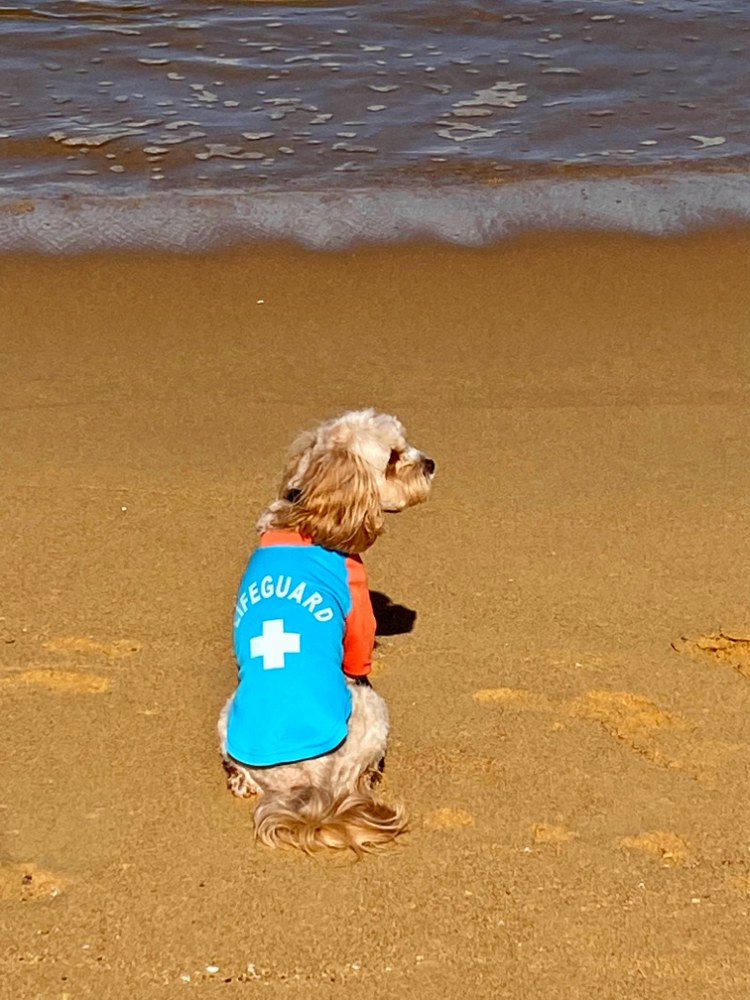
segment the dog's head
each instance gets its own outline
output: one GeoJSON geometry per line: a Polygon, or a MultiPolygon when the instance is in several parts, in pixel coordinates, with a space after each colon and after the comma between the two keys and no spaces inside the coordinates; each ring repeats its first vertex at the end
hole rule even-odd
{"type": "Polygon", "coordinates": [[[383,529],[383,513],[402,510],[426,500],[435,471],[435,462],[408,444],[401,423],[394,417],[366,410],[347,413],[302,436],[292,448],[277,499],[259,521],[258,530],[294,530],[327,548],[350,553],[362,552],[372,545],[383,529]]]}

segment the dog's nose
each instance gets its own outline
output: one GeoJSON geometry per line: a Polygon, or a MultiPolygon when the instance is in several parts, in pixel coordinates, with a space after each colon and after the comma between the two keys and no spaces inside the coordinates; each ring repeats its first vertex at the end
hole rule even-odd
{"type": "Polygon", "coordinates": [[[423,463],[425,470],[428,475],[433,475],[435,471],[436,466],[434,461],[431,458],[427,457],[423,461],[423,463]]]}

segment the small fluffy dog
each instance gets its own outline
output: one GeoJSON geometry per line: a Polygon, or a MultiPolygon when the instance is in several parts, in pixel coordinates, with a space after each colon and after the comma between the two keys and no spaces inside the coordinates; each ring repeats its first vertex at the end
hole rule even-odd
{"type": "Polygon", "coordinates": [[[436,468],[433,460],[407,444],[402,424],[394,417],[367,410],[347,413],[302,436],[292,448],[277,496],[257,522],[260,541],[241,582],[234,622],[234,644],[239,666],[239,686],[222,710],[218,727],[221,751],[230,789],[237,796],[259,795],[254,817],[257,837],[269,846],[293,845],[310,854],[327,848],[352,850],[358,855],[381,847],[403,832],[407,823],[403,811],[378,802],[373,792],[385,756],[388,719],[386,704],[367,682],[375,636],[375,624],[365,570],[359,555],[373,544],[383,530],[384,512],[397,512],[426,500],[436,468]]]}

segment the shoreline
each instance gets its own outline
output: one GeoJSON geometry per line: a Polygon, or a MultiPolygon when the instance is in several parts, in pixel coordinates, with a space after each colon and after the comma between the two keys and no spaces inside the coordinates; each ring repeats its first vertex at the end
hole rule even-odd
{"type": "Polygon", "coordinates": [[[601,232],[666,236],[746,225],[750,222],[750,173],[743,171],[661,170],[653,173],[575,177],[557,173],[543,179],[515,180],[499,176],[475,182],[332,188],[327,190],[159,191],[105,195],[63,187],[40,194],[0,197],[0,252],[80,253],[102,250],[171,250],[192,253],[286,239],[312,249],[335,250],[366,244],[394,244],[418,240],[436,240],[459,246],[488,246],[526,233],[601,232]]]}

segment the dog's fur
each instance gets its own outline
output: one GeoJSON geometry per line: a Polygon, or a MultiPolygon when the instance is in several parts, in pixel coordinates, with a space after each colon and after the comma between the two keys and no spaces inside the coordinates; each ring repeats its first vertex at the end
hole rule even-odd
{"type": "MultiPolygon", "coordinates": [[[[258,532],[285,530],[298,532],[320,546],[349,554],[359,553],[371,546],[382,532],[384,512],[396,512],[426,500],[434,472],[434,462],[406,442],[403,425],[394,417],[367,410],[347,413],[300,437],[291,450],[277,496],[257,522],[258,532]]],[[[221,751],[230,789],[236,796],[260,795],[254,816],[257,837],[268,846],[291,845],[311,854],[326,849],[350,849],[357,855],[383,847],[407,828],[404,810],[380,803],[372,792],[382,769],[388,729],[388,712],[384,701],[366,681],[347,680],[353,697],[347,737],[338,748],[317,758],[269,767],[248,766],[230,758],[226,751],[227,721],[232,698],[224,705],[218,727],[221,751]]]]}

